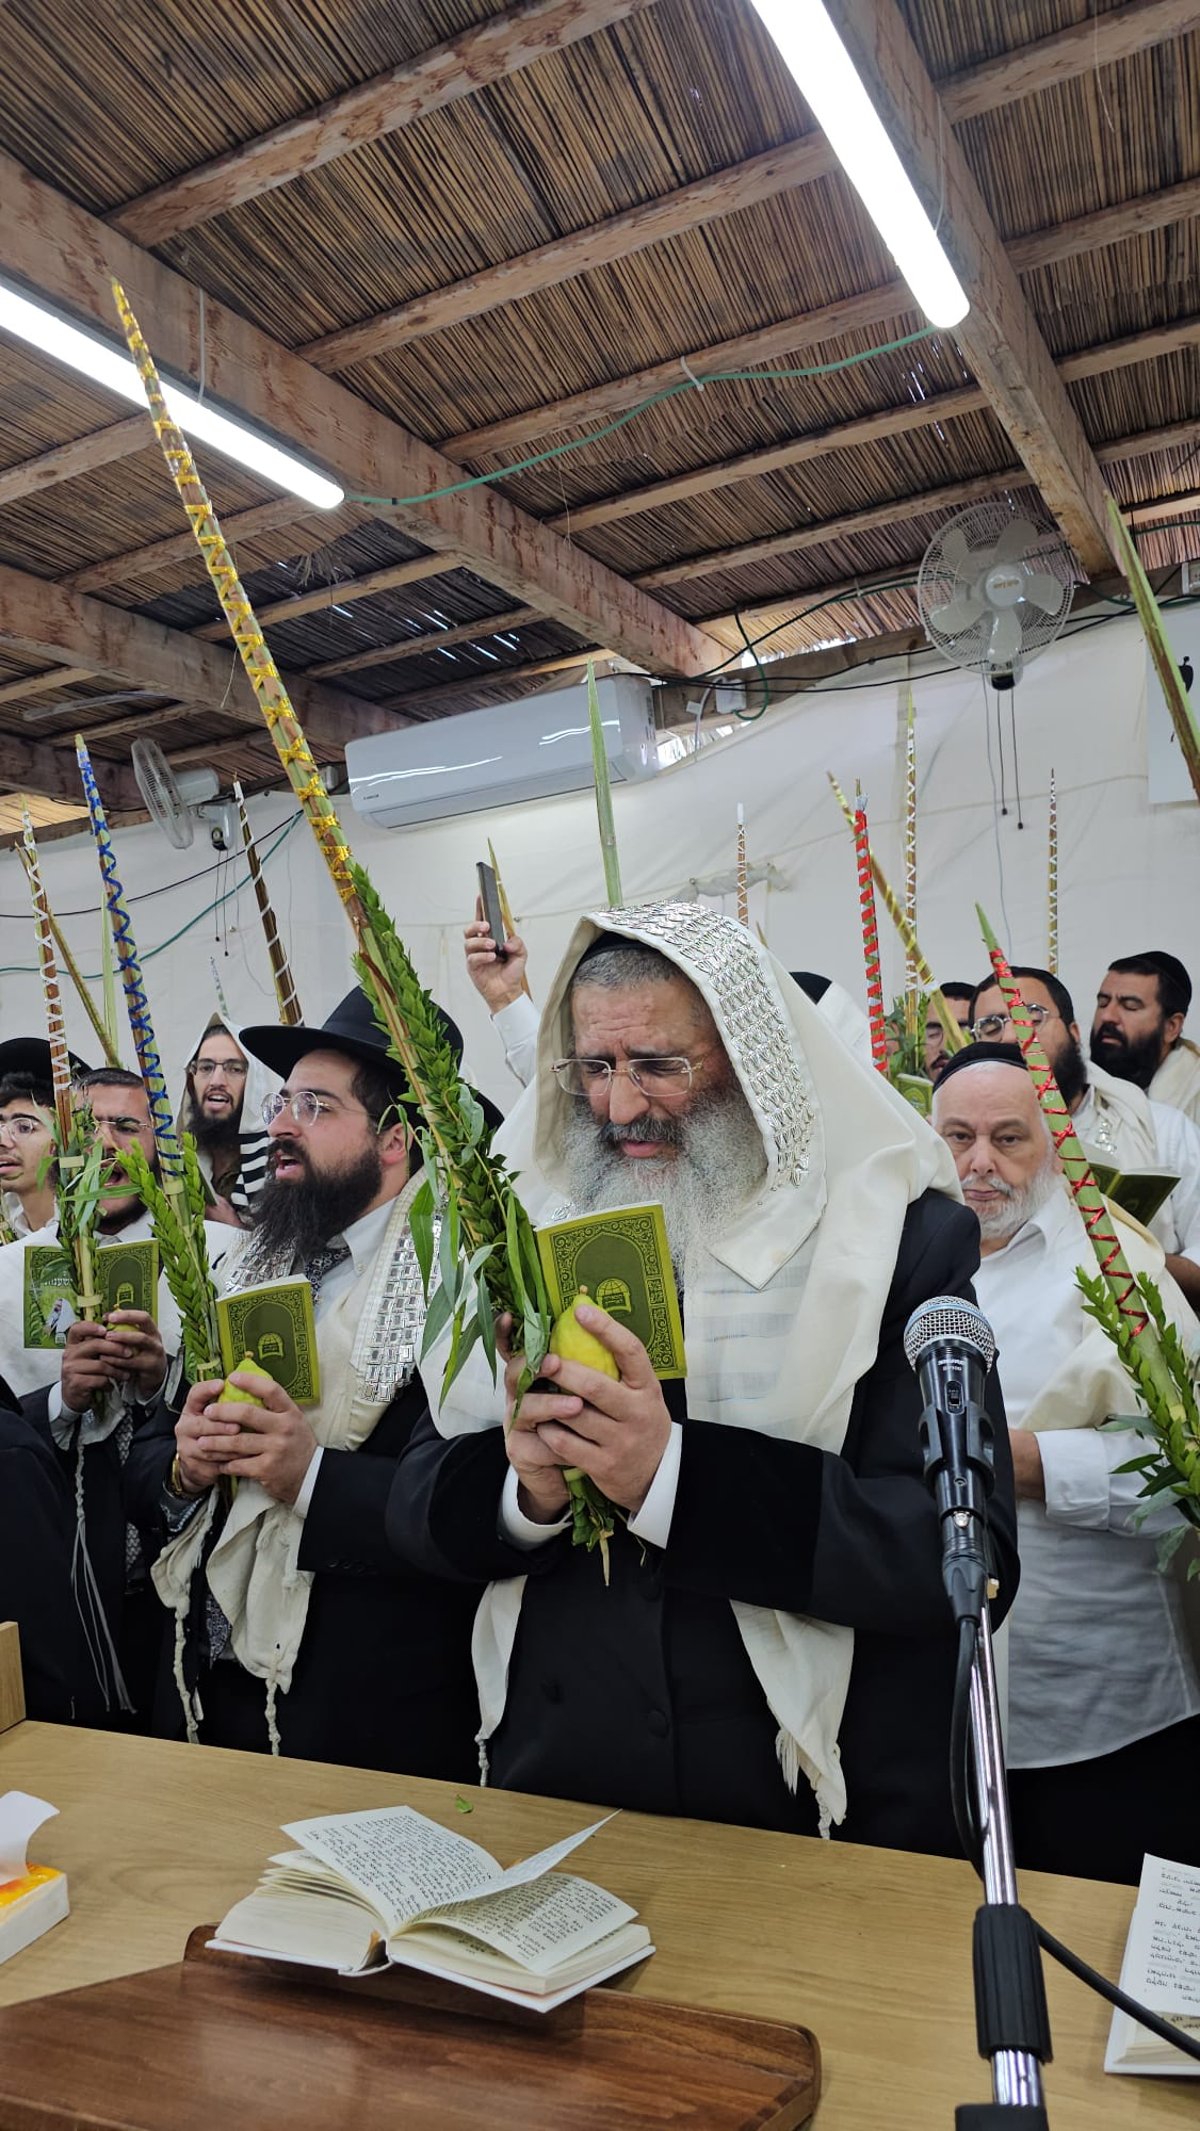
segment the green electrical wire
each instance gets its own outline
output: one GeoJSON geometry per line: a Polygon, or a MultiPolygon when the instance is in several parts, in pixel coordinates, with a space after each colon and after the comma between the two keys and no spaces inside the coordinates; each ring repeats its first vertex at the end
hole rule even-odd
{"type": "Polygon", "coordinates": [[[638,403],[590,435],[554,445],[497,470],[471,477],[420,494],[397,498],[347,492],[346,501],[376,508],[398,510],[413,507],[503,480],[597,443],[618,432],[649,409],[684,392],[703,389],[705,385],[726,382],[794,381],[821,377],[848,369],[885,354],[900,351],[938,332],[929,325],[910,334],[834,361],[809,367],[717,372],[703,377],[688,375],[638,403]]]}
{"type": "MultiPolygon", "coordinates": [[[[143,963],[149,962],[165,952],[198,925],[239,894],[248,883],[244,881],[235,884],[217,896],[204,908],[156,947],[145,950],[140,957],[143,963]]],[[[275,840],[262,854],[262,865],[267,865],[303,818],[298,812],[282,827],[275,840]]],[[[12,965],[0,968],[0,975],[39,975],[37,966],[12,965]]],[[[99,982],[102,972],[84,973],[84,982],[99,982]]]]}

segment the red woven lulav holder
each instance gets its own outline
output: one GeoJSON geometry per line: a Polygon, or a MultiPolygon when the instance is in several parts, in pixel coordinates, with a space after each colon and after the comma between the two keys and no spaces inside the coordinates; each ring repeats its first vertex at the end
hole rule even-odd
{"type": "Polygon", "coordinates": [[[865,964],[867,1001],[873,1063],[885,1076],[889,1067],[877,921],[866,812],[860,804],[855,811],[853,819],[865,964]]]}
{"type": "Polygon", "coordinates": [[[1022,1054],[1028,1067],[1056,1149],[1101,1270],[1119,1307],[1135,1337],[1145,1331],[1150,1321],[1132,1273],[1113,1228],[1111,1216],[1079,1140],[1049,1062],[1002,950],[993,940],[988,940],[989,953],[1022,1054]]]}

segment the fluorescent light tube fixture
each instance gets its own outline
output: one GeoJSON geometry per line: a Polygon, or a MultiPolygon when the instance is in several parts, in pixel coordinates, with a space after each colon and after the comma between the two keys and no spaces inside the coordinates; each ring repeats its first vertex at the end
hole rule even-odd
{"type": "MultiPolygon", "coordinates": [[[[208,445],[239,466],[320,509],[334,509],[345,499],[342,488],[302,459],[196,395],[193,389],[163,382],[164,395],[172,417],[191,439],[208,445]]],[[[71,323],[37,301],[0,282],[0,328],[126,400],[144,408],[145,396],[135,365],[126,352],[71,323]]]]}
{"type": "Polygon", "coordinates": [[[970,304],[854,65],[821,0],[754,0],[755,7],[921,309],[933,326],[949,329],[966,317],[970,304]]]}

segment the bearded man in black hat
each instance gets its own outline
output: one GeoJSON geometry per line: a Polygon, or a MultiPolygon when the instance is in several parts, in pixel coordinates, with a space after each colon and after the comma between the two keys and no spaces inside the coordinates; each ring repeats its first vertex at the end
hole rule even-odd
{"type": "Polygon", "coordinates": [[[302,1273],[313,1289],[321,1400],[303,1411],[278,1384],[234,1371],[233,1386],[261,1398],[260,1406],[229,1402],[216,1381],[192,1385],[175,1428],[177,1452],[163,1506],[169,1537],[154,1570],[155,1586],[176,1617],[174,1680],[160,1703],[161,1726],[210,1743],[462,1780],[473,1771],[477,1708],[468,1649],[478,1588],[409,1572],[387,1548],[385,1510],[400,1453],[426,1404],[415,1366],[425,1317],[422,1282],[406,1216],[419,1182],[404,1101],[409,1090],[362,993],[355,990],[321,1028],[257,1027],[241,1031],[238,1042],[284,1080],[262,1107],[270,1143],[269,1174],[245,1242],[236,1242],[218,1276],[225,1293],[302,1273]]]}

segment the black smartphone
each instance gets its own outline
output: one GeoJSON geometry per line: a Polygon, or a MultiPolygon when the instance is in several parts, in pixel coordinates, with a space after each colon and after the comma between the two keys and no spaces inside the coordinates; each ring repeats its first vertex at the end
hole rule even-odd
{"type": "Polygon", "coordinates": [[[489,928],[497,957],[505,960],[506,952],[504,945],[506,930],[501,910],[499,888],[495,870],[489,862],[477,862],[478,887],[484,916],[489,928]]]}

